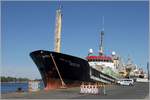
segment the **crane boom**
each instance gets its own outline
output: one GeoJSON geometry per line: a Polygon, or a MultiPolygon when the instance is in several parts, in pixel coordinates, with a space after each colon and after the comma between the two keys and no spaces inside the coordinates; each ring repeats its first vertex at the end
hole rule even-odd
{"type": "Polygon", "coordinates": [[[62,24],[62,20],[61,7],[57,10],[56,11],[56,20],[55,25],[56,23],[55,30],[55,38],[54,47],[55,45],[54,50],[56,52],[60,52],[61,50],[61,34],[62,24]]]}

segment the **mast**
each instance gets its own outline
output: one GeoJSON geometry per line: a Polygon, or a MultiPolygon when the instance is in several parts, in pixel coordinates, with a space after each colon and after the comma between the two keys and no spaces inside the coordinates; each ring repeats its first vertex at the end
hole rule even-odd
{"type": "Polygon", "coordinates": [[[148,81],[150,78],[149,67],[149,62],[147,62],[147,75],[148,73],[147,77],[148,75],[148,81]]]}
{"type": "Polygon", "coordinates": [[[103,44],[104,31],[104,15],[102,20],[103,24],[102,22],[103,25],[103,28],[100,34],[100,40],[101,38],[100,42],[99,53],[100,57],[102,55],[104,55],[103,44]]]}
{"type": "Polygon", "coordinates": [[[62,23],[62,15],[61,10],[61,6],[59,3],[59,8],[60,9],[56,10],[56,16],[55,29],[55,34],[54,47],[55,45],[54,50],[56,52],[60,52],[61,50],[61,37],[62,23]]]}

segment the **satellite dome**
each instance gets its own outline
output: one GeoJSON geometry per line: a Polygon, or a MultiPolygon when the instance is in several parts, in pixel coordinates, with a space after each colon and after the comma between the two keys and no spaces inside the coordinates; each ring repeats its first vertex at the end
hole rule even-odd
{"type": "Polygon", "coordinates": [[[91,53],[93,53],[93,49],[89,49],[89,53],[93,54],[91,53]]]}
{"type": "Polygon", "coordinates": [[[112,55],[115,56],[116,55],[115,51],[112,51],[112,55]]]}

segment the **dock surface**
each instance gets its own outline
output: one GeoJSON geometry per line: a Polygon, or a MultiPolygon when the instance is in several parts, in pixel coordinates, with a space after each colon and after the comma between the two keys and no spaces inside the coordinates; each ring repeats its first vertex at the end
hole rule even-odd
{"type": "Polygon", "coordinates": [[[136,82],[134,86],[126,86],[112,85],[106,86],[106,94],[104,94],[102,88],[100,88],[100,92],[99,95],[87,94],[80,94],[80,88],[78,87],[62,89],[59,89],[47,91],[42,90],[37,92],[31,92],[13,93],[1,94],[3,100],[4,99],[11,99],[9,98],[16,99],[148,99],[149,97],[149,83],[147,82],[138,82],[137,84],[136,82]]]}

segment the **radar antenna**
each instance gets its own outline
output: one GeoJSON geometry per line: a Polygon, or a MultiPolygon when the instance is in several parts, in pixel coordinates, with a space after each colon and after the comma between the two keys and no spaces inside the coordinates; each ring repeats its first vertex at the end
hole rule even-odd
{"type": "Polygon", "coordinates": [[[101,55],[99,56],[104,55],[103,46],[103,42],[104,30],[104,17],[103,15],[102,22],[102,27],[103,27],[101,32],[100,35],[100,40],[101,38],[100,42],[99,55],[101,55]]]}
{"type": "Polygon", "coordinates": [[[102,18],[102,28],[103,26],[102,31],[104,31],[104,15],[102,18]]]}

